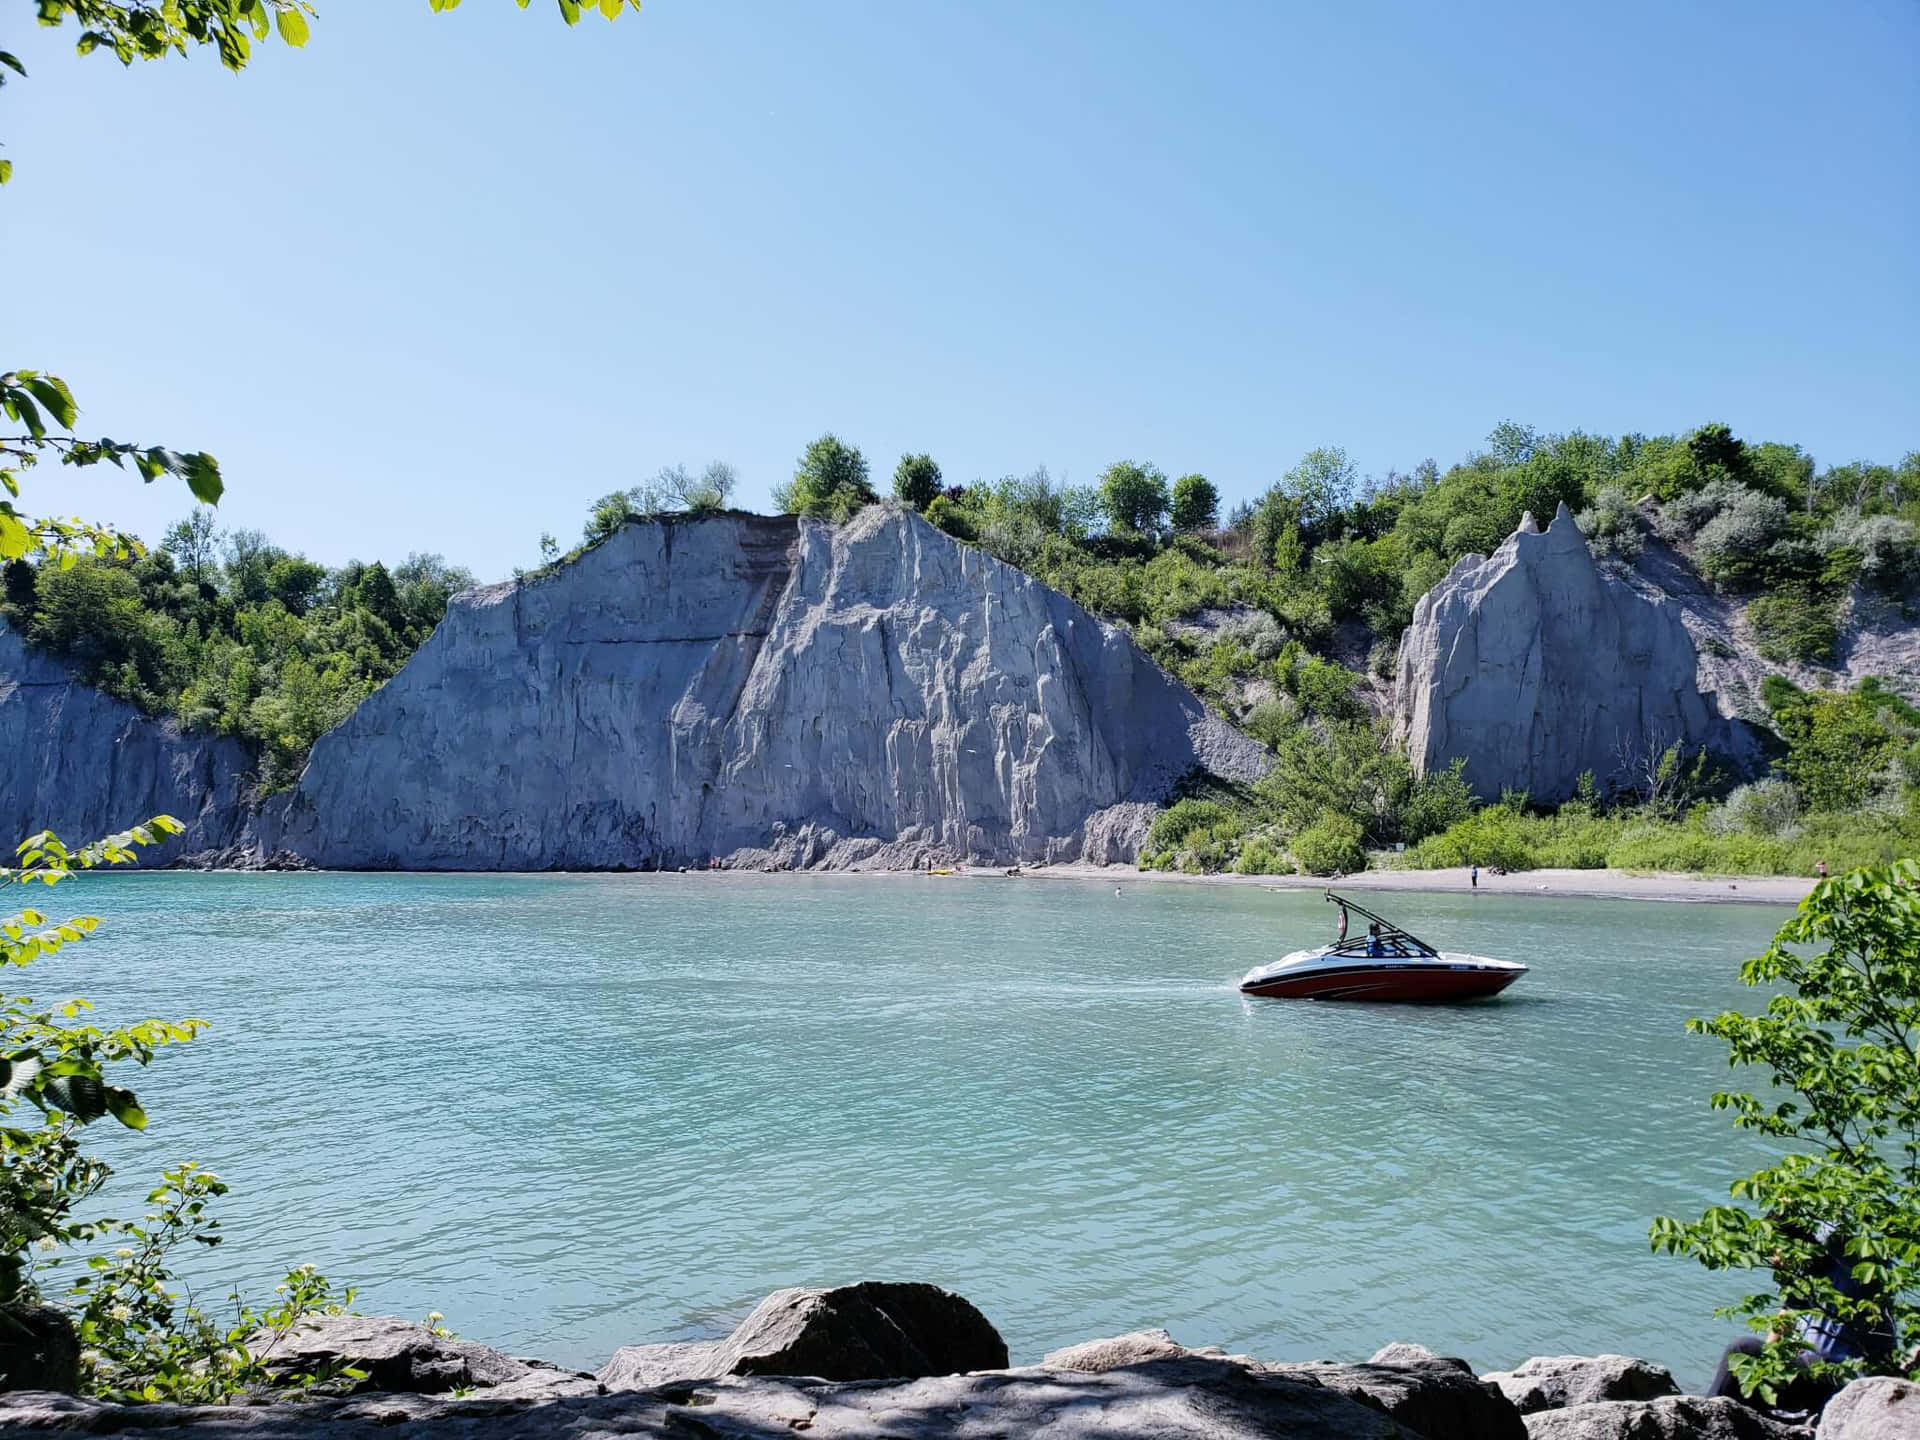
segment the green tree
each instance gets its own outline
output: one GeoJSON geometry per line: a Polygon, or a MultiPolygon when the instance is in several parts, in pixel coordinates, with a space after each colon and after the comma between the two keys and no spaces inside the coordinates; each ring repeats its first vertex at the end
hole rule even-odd
{"type": "Polygon", "coordinates": [[[869,481],[867,463],[860,451],[829,432],[808,445],[801,458],[791,483],[775,487],[772,498],[780,512],[844,521],[879,498],[869,481]]]}
{"type": "Polygon", "coordinates": [[[1703,481],[1714,478],[1716,471],[1736,480],[1744,480],[1747,475],[1746,445],[1724,423],[1712,422],[1700,427],[1689,436],[1686,443],[1688,452],[1703,481]]]}
{"type": "Polygon", "coordinates": [[[1109,466],[1099,481],[1100,494],[1109,525],[1114,531],[1151,536],[1157,534],[1169,507],[1170,499],[1166,477],[1156,466],[1122,461],[1109,466]]]}
{"type": "Polygon", "coordinates": [[[632,490],[623,490],[604,495],[592,503],[583,532],[583,540],[588,545],[596,544],[615,533],[631,520],[639,518],[632,490]]]}
{"type": "Polygon", "coordinates": [[[1774,719],[1789,747],[1783,768],[1811,810],[1844,811],[1860,807],[1882,783],[1897,742],[1881,720],[1872,697],[1857,691],[1849,693],[1815,692],[1788,699],[1774,711],[1774,719]]]}
{"type": "Polygon", "coordinates": [[[164,533],[161,548],[173,556],[180,565],[189,572],[196,584],[207,584],[217,559],[223,537],[217,528],[214,509],[197,505],[186,518],[173,524],[164,533]]]}
{"type": "Polygon", "coordinates": [[[1358,473],[1342,447],[1326,447],[1311,450],[1279,482],[1279,493],[1295,503],[1297,524],[1316,542],[1325,537],[1335,519],[1352,500],[1358,473]]]}
{"type": "Polygon", "coordinates": [[[1171,494],[1171,524],[1175,531],[1185,533],[1216,528],[1218,521],[1219,499],[1218,491],[1211,481],[1201,474],[1188,474],[1173,482],[1171,494]]]}
{"type": "Polygon", "coordinates": [[[1719,1092],[1711,1100],[1779,1157],[1730,1187],[1734,1204],[1714,1206],[1693,1222],[1657,1218],[1650,1232],[1655,1250],[1692,1255],[1710,1269],[1768,1271],[1773,1282],[1730,1309],[1766,1338],[1760,1355],[1734,1357],[1745,1392],[1770,1402],[1804,1365],[1818,1380],[1839,1383],[1863,1373],[1912,1374],[1911,1355],[1920,1338],[1920,982],[1920,863],[1904,859],[1889,866],[1859,870],[1820,883],[1764,953],[1742,967],[1743,982],[1773,992],[1760,1014],[1730,1011],[1689,1022],[1689,1030],[1725,1041],[1731,1067],[1750,1067],[1762,1078],[1761,1093],[1719,1092]],[[1812,1323],[1838,1324],[1867,1342],[1860,1357],[1839,1363],[1804,1359],[1803,1328],[1812,1323]],[[1830,1273],[1836,1251],[1855,1282],[1844,1293],[1830,1273]]]}
{"type": "Polygon", "coordinates": [[[938,464],[926,453],[903,455],[897,465],[893,477],[893,498],[923,513],[942,489],[942,473],[938,464]]]}

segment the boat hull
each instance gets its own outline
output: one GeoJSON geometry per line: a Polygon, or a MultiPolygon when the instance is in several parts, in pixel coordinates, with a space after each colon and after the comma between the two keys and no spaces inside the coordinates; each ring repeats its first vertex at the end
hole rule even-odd
{"type": "Polygon", "coordinates": [[[1499,994],[1526,972],[1521,968],[1465,966],[1426,963],[1397,964],[1390,963],[1317,968],[1305,972],[1247,979],[1240,984],[1242,993],[1270,998],[1411,1003],[1453,1003],[1483,999],[1499,994]]]}

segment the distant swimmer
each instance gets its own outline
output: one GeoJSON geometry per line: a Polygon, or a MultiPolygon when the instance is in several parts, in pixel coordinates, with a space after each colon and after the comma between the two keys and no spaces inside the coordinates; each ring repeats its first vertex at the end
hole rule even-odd
{"type": "Polygon", "coordinates": [[[1116,886],[1114,893],[1116,898],[1122,898],[1122,890],[1120,886],[1116,886]]]}

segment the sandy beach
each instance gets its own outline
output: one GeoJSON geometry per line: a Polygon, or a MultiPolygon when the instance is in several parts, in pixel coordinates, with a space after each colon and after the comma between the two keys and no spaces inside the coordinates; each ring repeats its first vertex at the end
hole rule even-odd
{"type": "MultiPolygon", "coordinates": [[[[1481,870],[1478,890],[1495,895],[1672,901],[1690,903],[1753,903],[1796,905],[1811,891],[1814,879],[1793,877],[1714,877],[1601,870],[1541,869],[1497,875],[1481,870]]],[[[1021,869],[1022,878],[1098,880],[1123,886],[1136,883],[1261,886],[1270,889],[1322,889],[1333,886],[1349,891],[1462,892],[1472,889],[1467,870],[1376,870],[1339,878],[1263,875],[1194,875],[1075,864],[1021,869]]],[[[976,867],[963,872],[971,876],[1004,877],[1005,870],[976,867]]]]}

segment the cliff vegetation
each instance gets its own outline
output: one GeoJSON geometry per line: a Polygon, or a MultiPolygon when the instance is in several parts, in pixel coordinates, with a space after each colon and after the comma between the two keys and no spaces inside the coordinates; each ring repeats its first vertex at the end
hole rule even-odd
{"type": "MultiPolygon", "coordinates": [[[[1220,518],[1215,486],[1194,474],[1169,483],[1157,467],[1122,461],[1089,488],[1058,485],[1045,472],[941,491],[923,502],[930,521],[1040,576],[1097,612],[1127,621],[1147,651],[1279,757],[1269,778],[1231,793],[1214,786],[1169,808],[1157,821],[1142,863],[1162,869],[1337,873],[1369,864],[1616,867],[1740,873],[1808,873],[1820,858],[1837,867],[1911,854],[1920,835],[1914,812],[1920,714],[1870,675],[1855,683],[1831,671],[1846,628],[1869,609],[1906,621],[1920,571],[1920,451],[1891,466],[1857,462],[1820,469],[1799,446],[1746,442],[1714,423],[1683,436],[1544,435],[1510,421],[1460,463],[1361,481],[1342,450],[1316,450],[1256,499],[1220,518]],[[1528,512],[1549,517],[1563,503],[1576,513],[1593,554],[1624,575],[1651,548],[1663,549],[1733,620],[1754,664],[1773,673],[1743,715],[1773,746],[1776,774],[1746,787],[1715,756],[1659,745],[1556,811],[1543,811],[1520,793],[1477,807],[1456,769],[1417,780],[1381,717],[1400,642],[1418,600],[1466,554],[1490,554],[1528,512]]],[[[1714,658],[1732,658],[1731,647],[1708,640],[1714,658]]]]}

